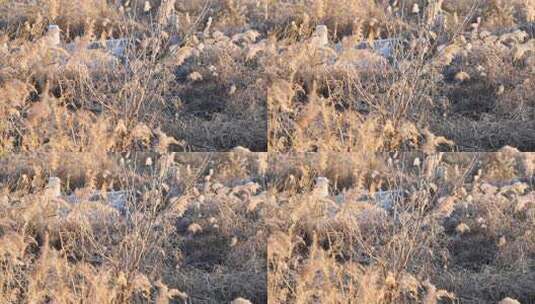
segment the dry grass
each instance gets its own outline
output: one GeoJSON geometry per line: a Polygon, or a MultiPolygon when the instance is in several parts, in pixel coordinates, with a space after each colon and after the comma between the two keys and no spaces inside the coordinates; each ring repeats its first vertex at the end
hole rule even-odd
{"type": "Polygon", "coordinates": [[[535,302],[535,154],[523,151],[535,151],[535,3],[531,0],[101,0],[0,0],[0,303],[158,303],[224,303],[243,304],[330,303],[385,304],[492,303],[511,304],[535,302]]]}
{"type": "Polygon", "coordinates": [[[462,151],[495,151],[508,144],[524,151],[532,151],[535,143],[534,133],[533,74],[534,35],[532,16],[533,4],[528,1],[397,1],[398,5],[388,6],[392,1],[339,1],[317,0],[304,8],[285,2],[292,10],[280,4],[290,14],[287,27],[276,32],[267,61],[271,84],[268,90],[269,118],[269,151],[379,151],[419,150],[462,151]],[[329,44],[319,45],[313,33],[317,24],[324,24],[328,26],[329,44]],[[433,134],[451,141],[441,140],[433,143],[429,136],[433,134]]]}
{"type": "Polygon", "coordinates": [[[220,32],[206,26],[207,7],[193,0],[191,6],[173,5],[174,1],[167,1],[165,5],[153,2],[150,10],[143,10],[143,1],[84,1],[79,6],[76,2],[59,0],[29,1],[9,2],[0,3],[0,53],[0,84],[2,88],[0,110],[2,121],[0,128],[0,146],[3,153],[31,151],[160,151],[224,151],[241,145],[255,151],[266,151],[266,120],[265,85],[261,81],[262,69],[246,59],[247,46],[257,40],[256,33],[243,28],[238,33],[220,32]],[[47,28],[51,24],[60,25],[59,40],[47,28]],[[190,75],[199,75],[194,80],[190,75]]]}
{"type": "Polygon", "coordinates": [[[13,155],[1,161],[0,242],[0,300],[4,303],[76,303],[98,298],[99,303],[242,303],[395,303],[496,303],[507,296],[525,303],[533,299],[535,243],[531,234],[533,228],[535,157],[507,148],[498,154],[452,153],[429,156],[414,153],[384,154],[333,153],[276,155],[242,153],[93,155],[81,153],[13,155]],[[53,176],[59,176],[61,183],[55,186],[53,176]]]}
{"type": "Polygon", "coordinates": [[[261,181],[262,155],[243,157],[222,154],[180,155],[133,154],[129,156],[101,156],[71,153],[58,155],[51,154],[11,156],[2,160],[0,223],[0,303],[31,303],[77,303],[91,301],[102,303],[178,303],[227,303],[240,296],[256,303],[267,302],[265,240],[261,232],[262,221],[255,221],[263,212],[262,205],[254,206],[243,198],[253,199],[262,186],[249,179],[261,181]],[[57,196],[47,183],[51,176],[61,177],[61,195],[57,196]],[[117,199],[117,193],[124,193],[122,199],[117,199]]]}
{"type": "Polygon", "coordinates": [[[533,273],[533,209],[533,169],[533,155],[505,152],[498,154],[472,154],[446,153],[438,163],[434,157],[423,158],[419,155],[404,153],[394,156],[383,155],[366,159],[355,155],[336,153],[315,159],[307,154],[290,160],[287,156],[278,156],[278,162],[294,168],[290,181],[281,185],[279,204],[274,218],[278,220],[268,242],[269,288],[269,303],[496,303],[507,296],[517,299],[522,303],[530,303],[535,295],[530,287],[535,283],[533,273]],[[314,188],[314,176],[330,176],[332,193],[328,197],[318,195],[314,188]],[[397,194],[390,197],[369,194],[392,190],[397,194]],[[386,209],[378,207],[386,197],[391,207],[386,209]],[[433,171],[425,169],[433,164],[433,171]]]}
{"type": "Polygon", "coordinates": [[[0,85],[2,89],[0,144],[4,153],[43,150],[74,151],[224,151],[240,145],[254,151],[355,151],[362,148],[371,151],[414,150],[439,151],[495,151],[508,144],[526,152],[535,146],[533,91],[534,47],[533,3],[529,0],[397,1],[266,0],[146,1],[84,1],[82,5],[62,0],[25,1],[0,3],[0,85]],[[96,43],[108,39],[124,39],[125,53],[118,58],[96,43]],[[50,46],[47,28],[51,24],[59,24],[61,45],[50,46]],[[325,25],[329,39],[325,45],[319,45],[314,33],[316,25],[325,25]]]}

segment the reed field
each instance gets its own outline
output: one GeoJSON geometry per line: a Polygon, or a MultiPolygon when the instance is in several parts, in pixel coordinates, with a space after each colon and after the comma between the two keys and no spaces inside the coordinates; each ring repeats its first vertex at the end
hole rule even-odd
{"type": "Polygon", "coordinates": [[[0,304],[222,304],[535,304],[535,0],[0,0],[0,304]]]}

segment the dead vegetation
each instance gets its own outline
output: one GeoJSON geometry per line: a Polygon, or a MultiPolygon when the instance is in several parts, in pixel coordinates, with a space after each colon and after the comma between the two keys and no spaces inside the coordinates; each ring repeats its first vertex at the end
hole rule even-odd
{"type": "Polygon", "coordinates": [[[0,303],[234,303],[343,303],[384,304],[489,303],[514,304],[535,301],[535,154],[523,151],[535,151],[535,3],[531,0],[105,0],[0,0],[0,303]]]}
{"type": "Polygon", "coordinates": [[[267,302],[265,240],[262,230],[263,207],[258,203],[263,186],[260,173],[265,171],[261,155],[244,157],[221,155],[172,155],[138,154],[95,157],[84,153],[66,153],[61,155],[45,154],[14,155],[1,160],[0,247],[0,303],[77,303],[91,301],[102,303],[227,303],[240,296],[259,304],[267,302]]]}
{"type": "Polygon", "coordinates": [[[395,1],[355,0],[349,1],[313,0],[308,1],[228,0],[184,1],[119,1],[91,0],[79,5],[72,1],[54,0],[24,0],[0,3],[0,86],[2,90],[0,142],[3,153],[44,150],[77,151],[220,151],[242,146],[254,151],[319,151],[390,151],[394,150],[495,151],[508,144],[526,152],[534,149],[534,137],[534,5],[531,0],[395,1]]]}
{"type": "Polygon", "coordinates": [[[334,153],[274,155],[237,152],[214,154],[157,154],[93,155],[81,153],[13,155],[1,161],[0,240],[0,302],[75,303],[96,299],[101,303],[280,303],[495,303],[507,297],[525,303],[533,299],[535,243],[533,238],[534,180],[535,159],[532,154],[506,149],[497,154],[449,153],[427,156],[413,153],[383,154],[334,153]]]}
{"type": "Polygon", "coordinates": [[[188,8],[171,1],[147,3],[143,1],[109,1],[99,0],[78,2],[57,0],[29,1],[1,1],[0,6],[0,69],[1,105],[0,147],[3,153],[34,151],[90,152],[95,151],[224,151],[240,145],[255,151],[266,151],[266,129],[265,84],[262,80],[262,68],[246,60],[247,46],[257,39],[258,34],[243,27],[241,32],[231,33],[212,30],[207,23],[207,8],[200,10],[200,4],[188,8]]]}
{"type": "Polygon", "coordinates": [[[280,184],[279,202],[274,215],[274,219],[287,218],[275,222],[276,227],[270,235],[268,243],[269,287],[269,303],[499,303],[516,300],[520,303],[529,303],[535,295],[531,287],[535,283],[533,273],[533,211],[529,206],[533,206],[533,155],[505,152],[496,154],[446,153],[436,158],[406,153],[365,157],[338,153],[298,157],[278,156],[278,162],[292,168],[285,182],[280,184]],[[317,175],[326,176],[331,181],[328,196],[317,194],[318,181],[314,181],[317,175]]]}
{"type": "Polygon", "coordinates": [[[304,7],[289,1],[278,5],[288,12],[287,26],[277,32],[276,39],[271,40],[268,72],[272,81],[268,90],[269,118],[269,146],[272,151],[391,151],[396,150],[495,151],[508,144],[526,152],[533,150],[535,113],[533,101],[533,4],[529,1],[340,1],[317,0],[304,7]],[[318,36],[329,35],[318,40],[318,36]],[[444,138],[436,142],[431,139],[444,138]]]}

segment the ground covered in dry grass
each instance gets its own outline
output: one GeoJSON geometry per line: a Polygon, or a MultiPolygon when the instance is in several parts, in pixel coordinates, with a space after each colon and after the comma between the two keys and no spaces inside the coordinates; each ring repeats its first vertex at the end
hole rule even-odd
{"type": "Polygon", "coordinates": [[[225,151],[237,146],[242,146],[254,151],[265,151],[267,147],[266,85],[262,68],[255,60],[247,57],[248,47],[258,39],[259,34],[246,25],[223,32],[211,27],[211,19],[215,24],[233,16],[220,15],[216,20],[214,3],[200,3],[203,1],[116,1],[24,0],[26,1],[0,1],[0,149],[2,153],[29,151],[168,151],[225,151]]]}
{"type": "Polygon", "coordinates": [[[18,155],[2,160],[0,223],[0,303],[78,303],[83,302],[108,303],[227,303],[241,297],[256,303],[265,303],[267,299],[266,233],[262,219],[267,217],[259,203],[261,196],[256,196],[264,188],[259,172],[266,171],[260,155],[248,159],[224,155],[141,155],[101,157],[85,154],[68,153],[59,155],[43,154],[18,155]]]}
{"type": "Polygon", "coordinates": [[[25,0],[0,2],[0,147],[3,152],[50,150],[71,151],[226,151],[240,145],[254,151],[348,151],[436,150],[445,151],[495,151],[507,145],[526,151],[535,150],[534,70],[535,66],[534,5],[532,0],[411,0],[405,1],[339,0],[190,0],[110,1],[25,0]]]}
{"type": "Polygon", "coordinates": [[[495,151],[507,144],[523,151],[533,151],[535,147],[535,98],[533,94],[535,59],[534,19],[535,5],[532,1],[470,1],[433,0],[429,1],[345,1],[317,0],[307,2],[281,1],[271,7],[272,16],[286,16],[285,20],[278,19],[276,34],[267,40],[268,72],[272,81],[268,90],[269,118],[269,148],[274,151],[389,151],[396,150],[495,151]]]}
{"type": "Polygon", "coordinates": [[[82,153],[14,155],[0,161],[0,302],[5,303],[77,303],[91,299],[104,303],[354,303],[496,303],[508,297],[527,304],[534,299],[535,270],[535,206],[534,155],[508,148],[496,154],[450,153],[428,156],[412,153],[388,154],[297,154],[279,155],[236,153],[95,155],[82,153]]]}
{"type": "Polygon", "coordinates": [[[535,138],[535,2],[527,0],[0,0],[0,303],[68,304],[73,303],[179,303],[284,304],[288,303],[437,304],[523,304],[535,302],[535,153],[535,138]]]}
{"type": "Polygon", "coordinates": [[[269,303],[531,303],[535,297],[533,286],[535,282],[535,239],[533,235],[535,198],[533,173],[534,155],[504,151],[497,154],[450,153],[424,158],[420,155],[404,154],[363,157],[335,155],[279,156],[278,163],[295,170],[278,192],[279,202],[272,217],[279,220],[268,241],[269,289],[269,303]],[[327,193],[324,183],[312,178],[318,175],[327,176],[330,181],[327,193]]]}

